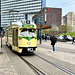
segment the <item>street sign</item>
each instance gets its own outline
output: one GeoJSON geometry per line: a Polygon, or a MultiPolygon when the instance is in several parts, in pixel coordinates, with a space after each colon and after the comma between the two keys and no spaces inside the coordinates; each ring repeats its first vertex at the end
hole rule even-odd
{"type": "Polygon", "coordinates": [[[43,14],[41,19],[41,15],[39,18],[38,16],[38,22],[39,24],[43,22],[43,14]]]}

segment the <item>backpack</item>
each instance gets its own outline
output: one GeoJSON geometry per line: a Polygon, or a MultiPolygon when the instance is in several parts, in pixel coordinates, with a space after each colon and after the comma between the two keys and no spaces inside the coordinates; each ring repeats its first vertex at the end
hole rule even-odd
{"type": "Polygon", "coordinates": [[[55,36],[55,43],[57,43],[57,38],[55,36]]]}

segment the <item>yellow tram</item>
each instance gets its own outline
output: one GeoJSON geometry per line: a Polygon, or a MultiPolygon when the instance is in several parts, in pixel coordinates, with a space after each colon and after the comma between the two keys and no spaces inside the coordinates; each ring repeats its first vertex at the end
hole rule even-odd
{"type": "Polygon", "coordinates": [[[13,24],[12,25],[7,27],[6,30],[6,42],[7,46],[13,48],[11,49],[17,52],[22,53],[30,52],[31,53],[37,50],[37,38],[36,25],[32,22],[31,24],[29,20],[26,21],[26,20],[21,21],[23,20],[16,22],[11,23],[13,24]]]}

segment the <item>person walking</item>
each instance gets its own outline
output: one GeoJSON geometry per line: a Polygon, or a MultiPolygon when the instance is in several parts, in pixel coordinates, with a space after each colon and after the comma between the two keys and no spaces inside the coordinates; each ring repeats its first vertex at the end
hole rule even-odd
{"type": "Polygon", "coordinates": [[[45,41],[47,41],[47,35],[45,35],[45,41]]]}
{"type": "Polygon", "coordinates": [[[57,40],[55,36],[52,35],[50,39],[51,40],[51,44],[53,48],[53,51],[55,51],[55,44],[57,40]]]}
{"type": "Polygon", "coordinates": [[[72,44],[74,43],[74,37],[73,35],[72,44]]]}

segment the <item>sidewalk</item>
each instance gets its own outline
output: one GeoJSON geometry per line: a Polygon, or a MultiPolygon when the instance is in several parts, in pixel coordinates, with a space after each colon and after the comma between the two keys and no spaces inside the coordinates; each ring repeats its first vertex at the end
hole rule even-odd
{"type": "Polygon", "coordinates": [[[37,42],[38,45],[38,49],[41,52],[49,56],[51,56],[58,59],[75,65],[75,54],[74,53],[65,52],[61,50],[61,51],[57,50],[59,46],[59,49],[62,49],[64,48],[68,50],[69,49],[69,50],[75,50],[75,44],[72,44],[71,42],[58,42],[56,43],[55,48],[57,48],[54,53],[52,49],[52,46],[51,46],[50,40],[48,40],[45,42],[44,40],[42,40],[42,44],[41,45],[39,44],[40,43],[40,41],[37,42]],[[43,48],[43,47],[46,47],[46,48],[43,48]],[[43,46],[41,47],[41,46],[43,46]],[[48,46],[46,47],[46,46],[48,46]],[[47,48],[48,47],[48,48],[47,48]],[[49,48],[50,47],[50,48],[49,48]]]}
{"type": "MultiPolygon", "coordinates": [[[[1,47],[1,38],[0,41],[0,53],[1,51],[0,58],[0,75],[17,75],[17,74],[12,65],[10,62],[9,58],[6,53],[4,49],[2,48],[1,47]]],[[[4,38],[3,37],[3,39],[4,39],[4,38]]]]}

